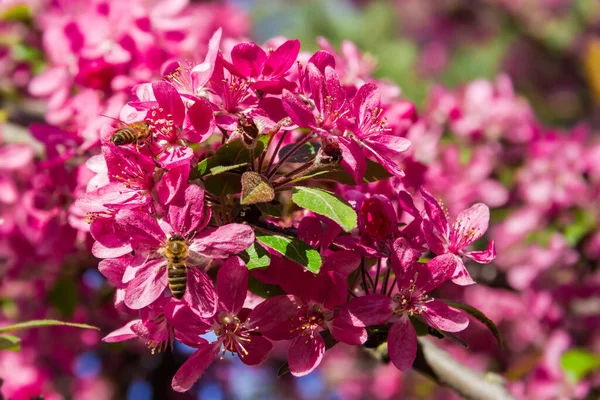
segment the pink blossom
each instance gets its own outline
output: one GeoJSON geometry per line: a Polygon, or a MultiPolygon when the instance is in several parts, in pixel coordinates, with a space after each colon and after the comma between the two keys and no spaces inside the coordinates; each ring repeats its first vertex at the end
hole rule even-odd
{"type": "Polygon", "coordinates": [[[181,205],[171,205],[165,218],[159,223],[150,215],[143,212],[131,210],[123,210],[116,215],[115,222],[130,235],[129,243],[135,244],[139,254],[143,254],[142,263],[132,266],[128,258],[109,256],[112,260],[108,271],[102,271],[106,274],[115,269],[124,271],[123,280],[127,285],[124,302],[129,308],[136,309],[144,308],[159,298],[167,286],[167,261],[163,251],[168,239],[174,235],[181,236],[188,247],[189,255],[186,262],[190,265],[187,270],[187,288],[182,300],[205,317],[212,316],[216,309],[216,295],[209,277],[199,268],[191,267],[191,265],[207,266],[212,258],[224,258],[242,251],[251,245],[254,240],[254,234],[250,227],[239,224],[230,224],[219,227],[206,229],[210,216],[210,211],[203,208],[204,191],[193,184],[185,190],[185,202],[181,205]]]}
{"type": "Polygon", "coordinates": [[[395,366],[402,371],[408,370],[412,365],[416,356],[417,346],[417,336],[409,316],[419,316],[427,324],[437,329],[452,332],[457,332],[465,329],[469,323],[465,314],[461,311],[451,308],[441,301],[433,299],[426,294],[451,278],[455,269],[453,256],[449,254],[439,256],[424,264],[418,262],[420,253],[411,248],[406,239],[400,238],[394,244],[394,252],[391,258],[391,265],[396,275],[398,292],[391,298],[382,294],[369,294],[352,300],[346,305],[342,307],[341,316],[344,321],[356,327],[364,327],[388,323],[392,323],[388,335],[388,349],[390,357],[395,366]]]}
{"type": "Polygon", "coordinates": [[[172,385],[174,390],[181,392],[188,391],[218,355],[220,351],[224,353],[228,351],[238,354],[241,361],[248,365],[260,364],[267,356],[273,345],[261,335],[260,321],[261,316],[257,314],[257,309],[251,310],[243,308],[248,286],[248,270],[242,261],[237,257],[231,257],[220,267],[217,277],[217,288],[219,301],[215,315],[211,318],[197,318],[198,311],[191,310],[185,305],[173,303],[166,310],[167,319],[172,323],[176,330],[176,338],[197,349],[179,369],[173,378],[172,385]],[[197,336],[213,330],[217,337],[215,342],[209,343],[197,336]]]}
{"type": "Polygon", "coordinates": [[[430,250],[437,255],[441,255],[449,253],[454,255],[455,270],[452,281],[463,286],[474,283],[465,267],[461,257],[463,256],[474,260],[480,263],[489,263],[496,257],[494,242],[490,241],[486,250],[466,252],[465,248],[483,236],[487,230],[489,222],[489,208],[481,203],[476,204],[458,214],[451,227],[445,213],[438,202],[426,191],[422,188],[420,193],[423,197],[427,218],[423,220],[423,232],[430,250]]]}

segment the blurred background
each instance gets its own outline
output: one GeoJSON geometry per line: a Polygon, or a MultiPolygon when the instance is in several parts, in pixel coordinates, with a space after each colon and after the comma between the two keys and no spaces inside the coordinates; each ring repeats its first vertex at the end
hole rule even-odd
{"type": "MultiPolygon", "coordinates": [[[[133,82],[157,78],[161,59],[204,53],[209,36],[220,25],[231,41],[249,38],[261,43],[277,35],[300,39],[304,51],[333,48],[345,60],[347,72],[362,76],[371,74],[401,87],[401,96],[417,104],[420,132],[413,132],[413,151],[404,168],[422,173],[422,182],[441,198],[453,214],[480,200],[492,207],[492,222],[488,236],[497,242],[499,257],[493,265],[475,267],[470,273],[482,284],[440,293],[477,306],[498,324],[508,348],[500,353],[487,330],[474,321],[462,337],[470,346],[469,350],[450,342],[442,344],[457,358],[492,379],[506,383],[518,399],[600,398],[600,228],[600,2],[596,0],[345,0],[262,1],[240,0],[231,2],[135,1],[131,7],[147,13],[160,38],[155,52],[135,53],[138,76],[128,76],[133,82]],[[180,31],[196,40],[175,40],[161,17],[194,16],[180,31]]],[[[114,311],[112,290],[96,268],[97,262],[89,253],[89,237],[80,231],[69,206],[91,173],[72,167],[83,162],[87,131],[105,122],[97,115],[116,109],[127,99],[126,84],[115,78],[129,75],[92,63],[72,46],[62,46],[57,26],[65,30],[85,16],[85,9],[105,2],[0,0],[0,120],[4,122],[0,151],[1,319],[4,323],[37,318],[67,319],[101,326],[102,333],[53,328],[26,333],[19,352],[0,352],[0,373],[6,398],[28,398],[42,392],[46,398],[104,399],[451,399],[455,395],[415,372],[403,373],[363,352],[340,344],[330,350],[318,371],[300,379],[276,375],[286,356],[283,348],[259,368],[246,368],[236,357],[215,362],[191,392],[176,395],[170,388],[171,377],[193,349],[178,344],[172,353],[153,355],[140,343],[101,344],[101,337],[131,319],[114,311]],[[29,143],[24,147],[10,147],[11,143],[29,143]]],[[[86,35],[110,30],[95,17],[86,35]]],[[[108,22],[113,34],[129,29],[125,21],[108,22]]]]}

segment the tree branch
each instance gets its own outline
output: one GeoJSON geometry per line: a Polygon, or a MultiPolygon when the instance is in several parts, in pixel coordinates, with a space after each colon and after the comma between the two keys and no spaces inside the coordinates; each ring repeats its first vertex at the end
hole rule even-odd
{"type": "Polygon", "coordinates": [[[438,384],[449,388],[466,399],[477,400],[510,400],[514,398],[506,389],[503,385],[496,381],[488,378],[454,359],[449,353],[433,344],[431,341],[424,338],[419,338],[419,346],[417,356],[413,368],[426,375],[438,384]]]}

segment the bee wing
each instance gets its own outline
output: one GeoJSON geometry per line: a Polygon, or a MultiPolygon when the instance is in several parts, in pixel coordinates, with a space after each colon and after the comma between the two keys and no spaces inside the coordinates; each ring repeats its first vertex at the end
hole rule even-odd
{"type": "Polygon", "coordinates": [[[205,267],[211,263],[212,259],[213,258],[209,258],[202,255],[192,250],[189,250],[189,254],[187,260],[186,260],[188,264],[204,268],[205,267]]]}

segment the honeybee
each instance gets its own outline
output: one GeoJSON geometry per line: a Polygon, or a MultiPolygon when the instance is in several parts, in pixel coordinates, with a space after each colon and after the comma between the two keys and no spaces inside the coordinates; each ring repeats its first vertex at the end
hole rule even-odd
{"type": "Polygon", "coordinates": [[[137,144],[141,141],[145,140],[150,137],[151,133],[151,128],[150,124],[146,121],[139,121],[128,124],[116,130],[110,138],[111,142],[117,146],[121,146],[129,144],[137,144]]]}
{"type": "Polygon", "coordinates": [[[179,235],[172,235],[167,241],[164,251],[164,257],[168,260],[167,269],[168,284],[173,296],[178,299],[182,299],[185,293],[187,285],[187,267],[185,262],[189,255],[189,252],[187,244],[183,236],[179,235]]]}

